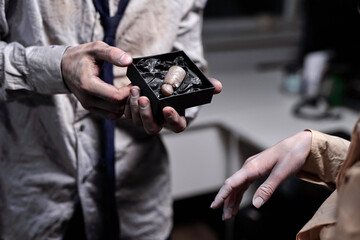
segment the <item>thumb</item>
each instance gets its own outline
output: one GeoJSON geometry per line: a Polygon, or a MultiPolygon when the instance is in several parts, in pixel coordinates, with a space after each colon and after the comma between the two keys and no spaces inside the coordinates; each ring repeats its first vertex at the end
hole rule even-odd
{"type": "Polygon", "coordinates": [[[209,78],[209,80],[213,85],[215,88],[214,90],[214,94],[217,94],[221,92],[222,90],[222,83],[219,81],[213,78],[209,78]]]}
{"type": "Polygon", "coordinates": [[[93,53],[96,60],[103,60],[108,62],[117,66],[124,67],[129,66],[132,62],[133,60],[131,56],[126,52],[116,47],[114,47],[110,46],[103,42],[96,42],[96,47],[93,48],[93,53]]]}

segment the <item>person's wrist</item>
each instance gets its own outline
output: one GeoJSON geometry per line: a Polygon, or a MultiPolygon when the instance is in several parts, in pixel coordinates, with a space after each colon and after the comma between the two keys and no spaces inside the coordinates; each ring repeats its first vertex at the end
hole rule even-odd
{"type": "Polygon", "coordinates": [[[71,47],[72,46],[67,46],[67,47],[64,52],[62,57],[61,64],[61,75],[63,82],[64,85],[66,89],[70,92],[72,92],[70,88],[69,87],[64,75],[65,75],[64,72],[64,64],[66,63],[64,63],[66,56],[67,58],[68,51],[71,47]]]}

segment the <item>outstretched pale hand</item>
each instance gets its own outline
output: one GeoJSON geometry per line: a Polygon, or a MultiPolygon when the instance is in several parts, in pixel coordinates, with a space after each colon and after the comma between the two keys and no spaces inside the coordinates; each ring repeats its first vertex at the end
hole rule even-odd
{"type": "Polygon", "coordinates": [[[70,90],[77,98],[84,108],[105,118],[111,119],[115,119],[119,118],[123,115],[127,99],[129,95],[130,86],[118,88],[112,85],[106,83],[98,77],[104,61],[108,61],[110,63],[120,67],[126,67],[132,63],[132,59],[127,53],[120,49],[115,47],[112,47],[103,42],[100,41],[96,42],[88,43],[68,48],[65,52],[63,56],[61,65],[62,69],[62,73],[64,81],[70,90]]]}
{"type": "MultiPolygon", "coordinates": [[[[125,117],[132,120],[135,125],[143,127],[145,131],[149,134],[155,134],[161,131],[165,125],[172,131],[176,133],[182,132],[186,129],[187,123],[184,112],[179,114],[174,108],[168,106],[163,108],[164,122],[157,122],[152,113],[150,102],[148,98],[144,96],[140,96],[140,88],[137,86],[132,86],[130,96],[127,106],[125,110],[125,117]]],[[[209,79],[215,87],[214,94],[220,93],[222,89],[222,85],[220,81],[212,78],[209,79]]]]}
{"type": "Polygon", "coordinates": [[[245,192],[251,183],[260,178],[265,176],[269,176],[256,191],[253,197],[253,205],[258,208],[262,206],[269,199],[280,184],[289,177],[299,171],[299,170],[304,164],[306,159],[309,154],[311,145],[311,132],[305,131],[296,134],[282,141],[270,148],[258,154],[253,156],[246,160],[242,168],[226,180],[224,184],[219,191],[210,207],[215,209],[223,205],[223,220],[227,220],[236,215],[239,209],[239,205],[245,192]]]}

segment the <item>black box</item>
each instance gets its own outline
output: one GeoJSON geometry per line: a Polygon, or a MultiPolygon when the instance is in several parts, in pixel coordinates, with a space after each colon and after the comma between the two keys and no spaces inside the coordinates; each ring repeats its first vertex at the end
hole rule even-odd
{"type": "MultiPolygon", "coordinates": [[[[141,95],[148,97],[151,103],[153,114],[156,119],[160,120],[163,118],[162,109],[166,106],[170,106],[179,112],[183,111],[184,109],[204,104],[210,103],[214,92],[214,87],[208,79],[186,54],[183,50],[164,54],[148,56],[139,58],[134,58],[132,63],[127,70],[127,76],[133,84],[139,86],[141,90],[141,95]],[[161,96],[154,90],[150,86],[144,76],[147,74],[145,69],[139,70],[139,65],[147,61],[153,61],[153,59],[160,60],[158,61],[167,63],[163,65],[177,65],[177,60],[181,59],[182,63],[186,65],[188,71],[192,76],[196,75],[199,85],[195,90],[190,90],[193,92],[187,92],[169,96],[161,96]]],[[[151,76],[156,73],[149,71],[150,78],[159,80],[160,79],[151,76]]],[[[164,71],[169,70],[164,67],[164,71]]]]}

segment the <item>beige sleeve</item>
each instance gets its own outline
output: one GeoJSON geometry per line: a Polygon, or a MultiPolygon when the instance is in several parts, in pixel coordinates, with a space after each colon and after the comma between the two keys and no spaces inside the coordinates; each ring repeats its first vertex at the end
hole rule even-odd
{"type": "Polygon", "coordinates": [[[311,130],[307,130],[312,132],[312,139],[311,150],[309,155],[304,165],[296,176],[302,179],[313,183],[322,184],[334,189],[336,185],[336,179],[341,166],[345,160],[350,144],[350,142],[341,138],[329,135],[317,131],[311,130]]]}
{"type": "Polygon", "coordinates": [[[174,50],[184,50],[186,53],[199,68],[205,73],[207,73],[208,64],[204,57],[202,37],[203,17],[203,13],[207,0],[189,0],[182,3],[184,13],[178,29],[177,37],[174,43],[174,50]]]}
{"type": "Polygon", "coordinates": [[[4,40],[9,33],[9,28],[6,17],[5,10],[5,4],[4,0],[0,0],[0,84],[0,101],[7,101],[11,100],[34,93],[46,94],[69,93],[62,79],[61,66],[61,60],[67,46],[24,46],[17,42],[5,42],[4,40]]]}
{"type": "Polygon", "coordinates": [[[61,70],[61,62],[62,56],[67,47],[65,46],[48,46],[38,47],[40,46],[25,47],[15,42],[7,43],[0,41],[0,75],[3,76],[0,80],[0,101],[6,101],[11,100],[33,93],[45,94],[70,93],[63,82],[61,70]]]}

